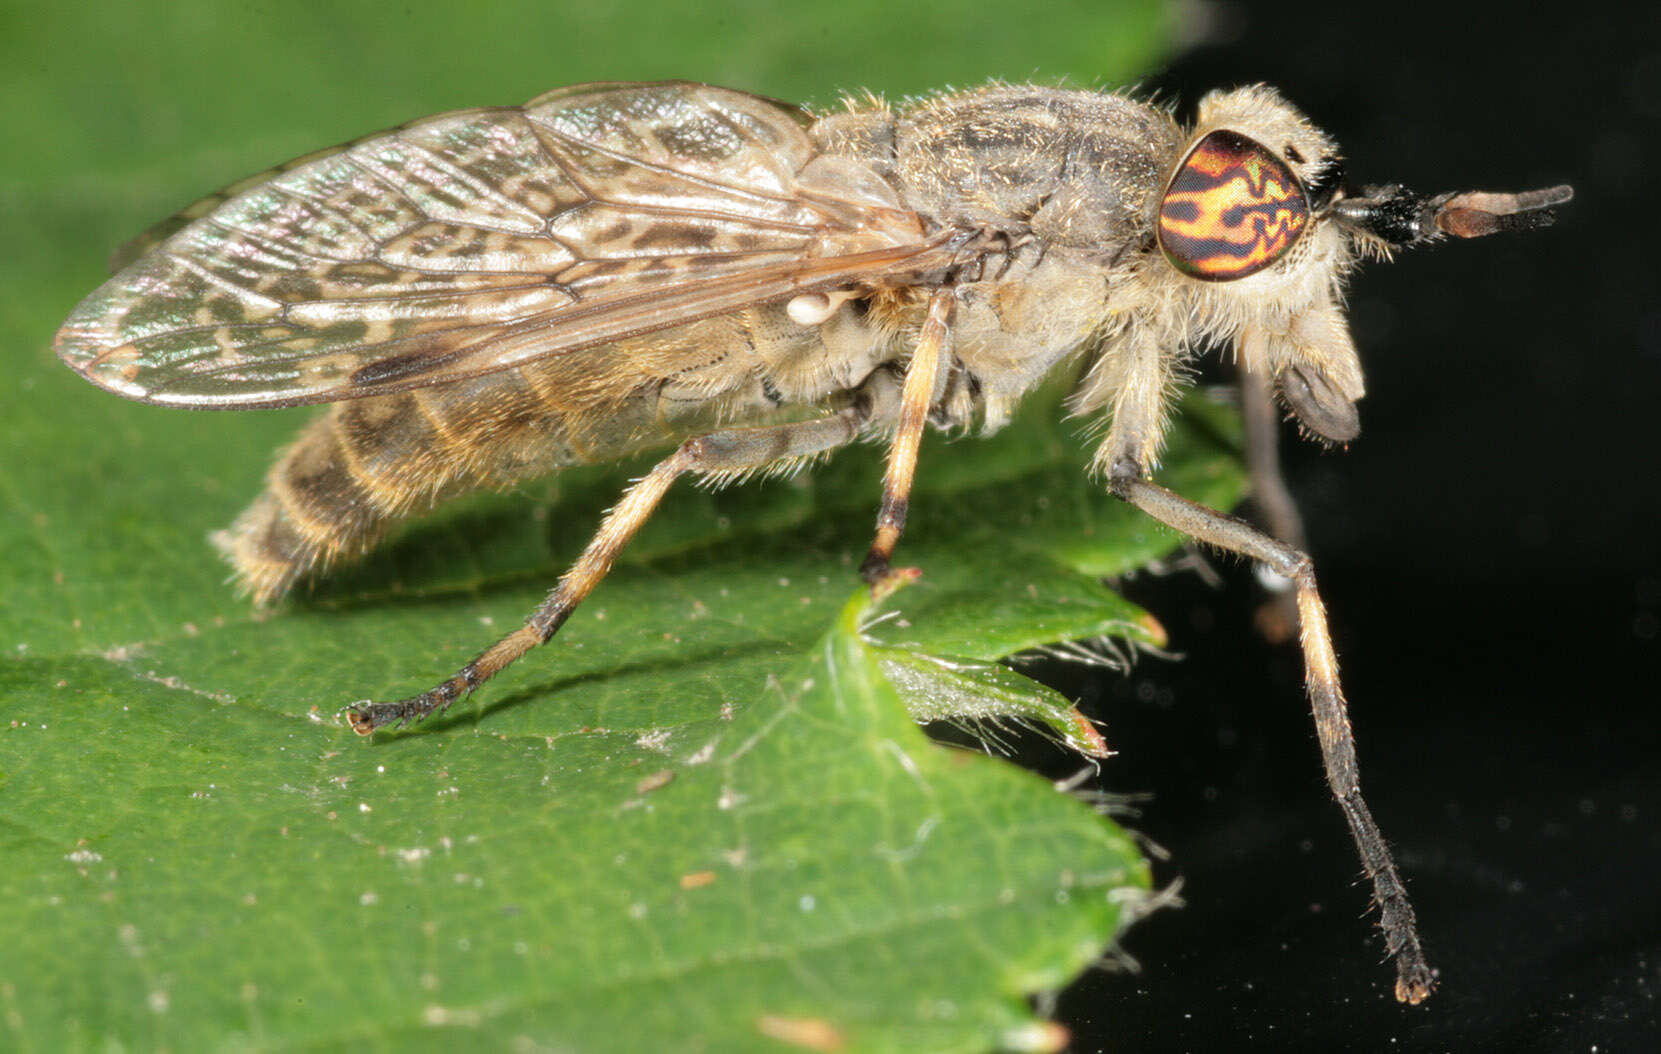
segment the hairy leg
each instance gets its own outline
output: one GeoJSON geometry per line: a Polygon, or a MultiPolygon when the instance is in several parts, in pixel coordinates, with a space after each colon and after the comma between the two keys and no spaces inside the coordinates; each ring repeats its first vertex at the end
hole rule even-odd
{"type": "Polygon", "coordinates": [[[768,427],[722,431],[689,439],[628,489],[606,516],[585,550],[522,627],[497,642],[447,680],[423,693],[394,703],[359,702],[344,710],[354,730],[365,735],[390,724],[403,725],[444,709],[538,645],[546,643],[607,574],[620,551],[649,518],[674,481],[686,473],[722,475],[810,456],[845,445],[857,436],[871,410],[862,404],[816,420],[768,427]]]}
{"type": "Polygon", "coordinates": [[[1361,795],[1355,746],[1324,608],[1317,589],[1312,563],[1307,555],[1240,520],[1186,499],[1137,476],[1116,476],[1110,481],[1114,493],[1159,521],[1203,543],[1256,560],[1295,584],[1308,688],[1328,783],[1344,814],[1373,888],[1388,951],[1397,964],[1396,997],[1414,1005],[1426,998],[1434,988],[1434,975],[1424,957],[1411,904],[1389,851],[1361,795]]]}
{"type": "MultiPolygon", "coordinates": [[[[418,721],[445,708],[554,635],[580,603],[608,573],[618,553],[648,519],[675,480],[687,472],[722,476],[821,453],[851,442],[871,417],[887,418],[888,409],[861,404],[826,418],[778,426],[722,431],[690,439],[634,484],[607,515],[587,548],[521,628],[503,638],[443,682],[425,692],[394,703],[359,702],[344,709],[353,728],[363,736],[388,725],[418,721]]],[[[889,575],[889,559],[903,529],[919,446],[947,344],[953,292],[942,288],[931,298],[918,344],[908,366],[897,415],[898,424],[889,459],[875,540],[860,572],[875,587],[889,575]]]]}
{"type": "Polygon", "coordinates": [[[935,397],[941,362],[948,350],[949,325],[954,295],[950,289],[942,289],[932,296],[917,346],[907,369],[901,399],[898,427],[891,445],[874,541],[860,569],[863,579],[877,587],[891,573],[890,559],[904,529],[923,429],[935,397]]]}
{"type": "Polygon", "coordinates": [[[1430,995],[1435,977],[1424,957],[1411,904],[1387,846],[1362,797],[1354,741],[1323,604],[1318,593],[1312,562],[1301,548],[1278,539],[1248,523],[1182,497],[1144,478],[1159,440],[1166,360],[1149,347],[1132,345],[1120,359],[1112,424],[1095,460],[1105,470],[1112,492],[1148,515],[1203,544],[1254,559],[1293,585],[1305,667],[1305,678],[1329,786],[1343,813],[1373,888],[1388,951],[1397,964],[1396,997],[1415,1005],[1430,995]]]}

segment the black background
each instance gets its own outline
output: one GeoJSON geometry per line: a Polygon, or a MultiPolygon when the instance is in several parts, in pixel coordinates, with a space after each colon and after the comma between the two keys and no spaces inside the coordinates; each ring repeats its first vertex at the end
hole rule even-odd
{"type": "MultiPolygon", "coordinates": [[[[1362,436],[1345,451],[1322,451],[1287,434],[1288,476],[1304,510],[1344,669],[1368,800],[1405,873],[1440,989],[1423,1007],[1398,1007],[1354,849],[1323,781],[1295,648],[1269,646],[1250,629],[1257,593],[1249,569],[1215,560],[1227,583],[1215,590],[1191,574],[1137,581],[1126,587],[1165,623],[1184,662],[1142,661],[1128,679],[1056,670],[1120,753],[1103,765],[1100,787],[1151,794],[1130,824],[1170,852],[1159,881],[1181,878],[1184,907],[1147,918],[1124,941],[1141,973],[1099,970],[1064,994],[1056,1010],[1082,1050],[1374,1050],[1625,1051],[1661,1049],[1661,737],[1657,725],[1661,647],[1661,491],[1657,420],[1661,399],[1661,302],[1656,189],[1661,187],[1661,20],[1653,9],[1590,4],[1548,10],[1288,3],[1197,7],[1194,25],[1211,36],[1147,85],[1190,108],[1204,89],[1263,80],[1276,85],[1343,145],[1353,182],[1402,182],[1423,192],[1575,185],[1577,197],[1552,230],[1421,249],[1364,270],[1352,285],[1351,316],[1369,377],[1362,436]]],[[[1077,764],[1037,749],[1037,763],[1059,776],[1077,764]]]]}

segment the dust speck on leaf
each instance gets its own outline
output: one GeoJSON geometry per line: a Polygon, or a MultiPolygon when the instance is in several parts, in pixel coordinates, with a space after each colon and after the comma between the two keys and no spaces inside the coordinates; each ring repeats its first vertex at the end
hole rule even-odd
{"type": "Polygon", "coordinates": [[[438,1005],[430,1005],[422,1010],[422,1023],[431,1026],[452,1026],[475,1027],[481,1024],[482,1018],[478,1011],[449,1008],[438,1005]]]}
{"type": "Polygon", "coordinates": [[[1039,1021],[1023,1025],[1004,1034],[999,1045],[1007,1049],[1044,1054],[1064,1050],[1070,1042],[1071,1034],[1065,1027],[1050,1021],[1039,1021]]]}
{"type": "Polygon", "coordinates": [[[638,781],[635,788],[637,794],[647,794],[667,786],[675,777],[674,771],[665,769],[655,772],[638,781]]]}
{"type": "Polygon", "coordinates": [[[763,1015],[756,1019],[756,1029],[763,1035],[803,1049],[817,1051],[833,1051],[842,1049],[845,1044],[845,1039],[840,1031],[831,1022],[817,1018],[796,1018],[773,1015],[763,1015]]]}
{"type": "Polygon", "coordinates": [[[662,752],[665,748],[672,731],[668,729],[655,729],[638,735],[635,741],[636,746],[646,750],[662,752]]]}

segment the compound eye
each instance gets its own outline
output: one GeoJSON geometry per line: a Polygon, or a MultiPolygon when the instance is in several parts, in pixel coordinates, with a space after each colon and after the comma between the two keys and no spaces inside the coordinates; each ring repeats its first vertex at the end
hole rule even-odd
{"type": "Polygon", "coordinates": [[[1210,282],[1240,279],[1268,267],[1285,254],[1306,228],[1310,210],[1304,189],[1289,167],[1266,147],[1233,131],[1219,130],[1206,135],[1192,149],[1171,180],[1162,199],[1158,225],[1158,243],[1173,266],[1189,276],[1210,282]]]}

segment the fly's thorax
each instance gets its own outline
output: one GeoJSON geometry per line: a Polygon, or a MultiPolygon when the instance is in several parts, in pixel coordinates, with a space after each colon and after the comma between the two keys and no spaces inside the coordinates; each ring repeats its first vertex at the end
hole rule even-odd
{"type": "Polygon", "coordinates": [[[841,299],[822,321],[807,325],[790,318],[788,303],[762,304],[741,313],[749,347],[777,402],[799,405],[816,405],[835,392],[857,388],[877,367],[899,355],[904,338],[891,319],[872,310],[868,299],[850,296],[841,299]]]}
{"type": "Polygon", "coordinates": [[[878,99],[851,102],[848,112],[820,117],[811,133],[824,151],[859,158],[890,180],[907,206],[938,226],[1035,236],[1048,244],[1108,253],[1145,234],[1148,211],[1181,138],[1179,130],[1166,111],[1116,95],[1030,86],[996,86],[940,95],[893,108],[878,99]]]}
{"type": "Polygon", "coordinates": [[[823,151],[859,159],[891,182],[903,202],[933,227],[1003,235],[1011,249],[981,261],[972,281],[960,281],[952,326],[954,366],[946,406],[936,410],[960,425],[972,414],[987,431],[1001,427],[1020,398],[1067,357],[1089,345],[1104,327],[1116,283],[1141,245],[1149,242],[1159,193],[1181,142],[1181,131],[1166,111],[1121,96],[1032,86],[991,86],[891,106],[877,98],[850,102],[847,112],[820,117],[811,132],[823,151]],[[964,389],[975,393],[969,402],[948,397],[964,389]]]}
{"type": "Polygon", "coordinates": [[[953,355],[977,393],[975,407],[984,431],[990,433],[1005,424],[1018,401],[1066,359],[1090,345],[1103,328],[1109,312],[1111,296],[1110,273],[1095,256],[1062,250],[1041,252],[1031,249],[1018,253],[994,270],[997,277],[958,286],[953,328],[953,355]]]}

